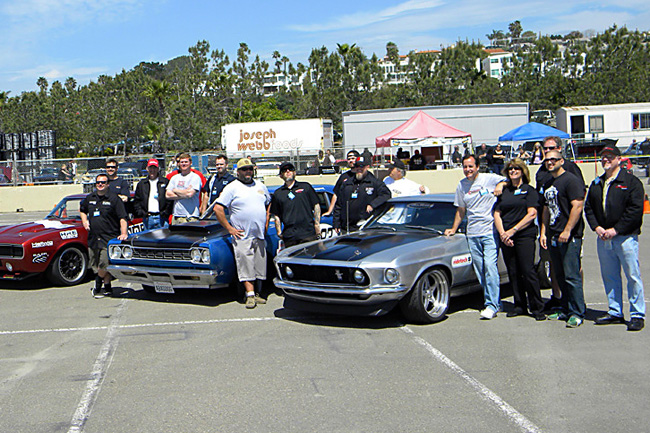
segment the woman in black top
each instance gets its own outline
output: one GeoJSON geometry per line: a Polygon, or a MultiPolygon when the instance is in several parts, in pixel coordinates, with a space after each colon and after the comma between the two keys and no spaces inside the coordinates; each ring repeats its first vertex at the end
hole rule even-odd
{"type": "Polygon", "coordinates": [[[502,170],[503,170],[504,164],[506,157],[506,153],[502,148],[500,143],[498,143],[492,153],[492,157],[493,171],[496,174],[501,174],[502,170]]]}
{"type": "Polygon", "coordinates": [[[544,304],[541,297],[539,282],[534,264],[537,233],[537,227],[534,223],[537,216],[538,195],[535,189],[529,185],[530,174],[525,162],[519,158],[515,158],[507,163],[503,171],[508,181],[495,206],[494,218],[496,227],[500,236],[502,252],[509,276],[513,291],[515,308],[506,314],[507,318],[527,314],[528,309],[536,320],[545,320],[546,316],[543,313],[544,304]]]}

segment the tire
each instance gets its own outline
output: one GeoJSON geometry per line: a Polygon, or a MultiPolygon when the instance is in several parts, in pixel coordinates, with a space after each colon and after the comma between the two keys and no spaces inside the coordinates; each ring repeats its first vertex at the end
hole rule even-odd
{"type": "Polygon", "coordinates": [[[146,293],[155,294],[156,292],[154,286],[149,285],[145,285],[143,283],[142,287],[143,289],[146,293]]]}
{"type": "Polygon", "coordinates": [[[76,246],[72,246],[60,252],[54,258],[47,271],[47,277],[53,284],[61,286],[72,286],[81,283],[85,277],[88,270],[88,258],[86,253],[76,246]]]}
{"type": "Polygon", "coordinates": [[[449,307],[450,296],[449,279],[446,273],[442,269],[434,268],[426,271],[420,276],[410,291],[400,303],[400,308],[407,321],[417,323],[434,323],[443,319],[449,307]]]}

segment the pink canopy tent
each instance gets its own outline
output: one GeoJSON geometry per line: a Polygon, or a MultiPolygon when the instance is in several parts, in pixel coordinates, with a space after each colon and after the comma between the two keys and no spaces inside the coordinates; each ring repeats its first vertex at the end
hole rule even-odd
{"type": "Polygon", "coordinates": [[[396,139],[406,140],[411,139],[434,138],[456,138],[469,137],[472,135],[452,127],[428,115],[422,111],[419,111],[407,121],[395,129],[387,133],[376,138],[376,147],[390,147],[391,140],[396,139]]]}

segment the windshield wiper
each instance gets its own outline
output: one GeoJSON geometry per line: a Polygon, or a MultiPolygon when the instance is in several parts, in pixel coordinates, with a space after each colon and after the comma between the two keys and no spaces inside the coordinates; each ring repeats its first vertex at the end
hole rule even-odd
{"type": "Polygon", "coordinates": [[[373,225],[371,226],[363,228],[366,230],[371,229],[390,229],[388,230],[396,231],[396,228],[391,226],[383,225],[373,225]]]}
{"type": "Polygon", "coordinates": [[[420,226],[410,225],[406,225],[403,227],[410,229],[423,230],[428,231],[432,231],[440,235],[441,235],[445,234],[441,231],[437,229],[430,227],[420,226]]]}

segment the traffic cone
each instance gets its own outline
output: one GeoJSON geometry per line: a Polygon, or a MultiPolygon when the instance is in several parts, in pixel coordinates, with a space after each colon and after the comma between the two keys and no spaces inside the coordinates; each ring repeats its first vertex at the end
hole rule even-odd
{"type": "Polygon", "coordinates": [[[647,194],[645,194],[644,205],[644,214],[650,214],[650,202],[647,194]]]}

